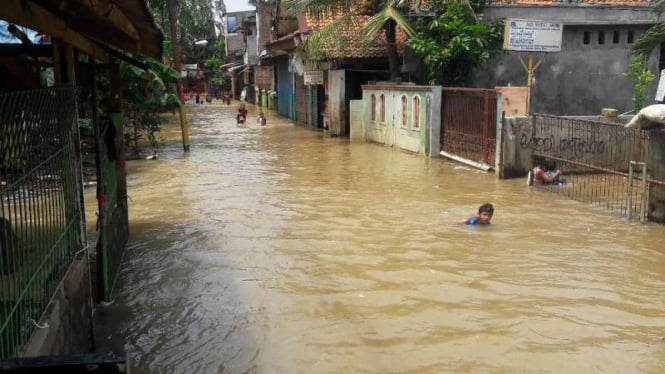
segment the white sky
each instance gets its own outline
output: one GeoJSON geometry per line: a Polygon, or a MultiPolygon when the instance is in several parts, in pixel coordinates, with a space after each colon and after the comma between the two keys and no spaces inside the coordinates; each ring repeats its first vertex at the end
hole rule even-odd
{"type": "Polygon", "coordinates": [[[224,3],[226,7],[226,11],[229,12],[235,12],[248,10],[252,10],[256,9],[252,6],[248,5],[248,1],[246,0],[224,0],[224,3]]]}

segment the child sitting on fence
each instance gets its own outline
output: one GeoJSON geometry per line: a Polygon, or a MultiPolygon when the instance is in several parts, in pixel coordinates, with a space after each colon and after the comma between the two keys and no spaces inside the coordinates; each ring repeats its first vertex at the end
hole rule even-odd
{"type": "Polygon", "coordinates": [[[531,176],[535,182],[539,184],[554,185],[566,185],[566,180],[561,177],[562,171],[555,166],[557,166],[555,162],[548,162],[542,158],[537,158],[533,161],[537,164],[532,171],[533,175],[529,175],[529,181],[531,181],[531,176]]]}

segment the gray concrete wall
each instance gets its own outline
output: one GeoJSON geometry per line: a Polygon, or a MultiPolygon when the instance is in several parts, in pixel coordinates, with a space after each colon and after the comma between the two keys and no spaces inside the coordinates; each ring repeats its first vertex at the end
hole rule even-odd
{"type": "MultiPolygon", "coordinates": [[[[562,51],[554,53],[549,53],[535,73],[531,97],[531,113],[542,113],[560,115],[588,115],[599,114],[601,109],[607,107],[618,109],[621,114],[632,109],[632,81],[623,75],[628,71],[630,61],[629,50],[633,44],[628,42],[628,33],[632,31],[635,42],[657,19],[647,7],[589,6],[578,5],[540,6],[509,5],[488,7],[484,14],[484,21],[499,18],[516,18],[558,21],[564,22],[562,51]],[[599,35],[602,31],[605,43],[599,45],[599,35]],[[619,36],[618,43],[614,43],[613,37],[616,30],[619,36]],[[589,44],[584,43],[585,32],[589,32],[589,44]]],[[[517,56],[521,56],[526,62],[527,52],[511,52],[505,51],[499,58],[478,69],[473,84],[480,87],[510,86],[526,86],[526,73],[517,56]]],[[[658,78],[658,48],[648,60],[648,66],[658,78]]],[[[648,99],[653,100],[657,84],[657,78],[648,90],[648,99]]],[[[545,54],[535,54],[536,61],[545,54]]]]}
{"type": "Polygon", "coordinates": [[[532,131],[532,117],[511,117],[505,119],[502,124],[502,130],[497,143],[497,152],[499,153],[497,165],[497,176],[502,179],[512,178],[526,176],[531,167],[532,150],[527,147],[520,147],[520,142],[521,138],[530,139],[532,131]]]}
{"type": "Polygon", "coordinates": [[[85,253],[81,253],[74,261],[61,284],[56,291],[40,323],[41,328],[37,328],[21,353],[21,357],[63,355],[78,354],[91,352],[92,346],[92,333],[91,292],[88,263],[85,253]]]}
{"type": "Polygon", "coordinates": [[[665,19],[662,17],[658,17],[649,6],[640,6],[581,4],[550,4],[546,5],[538,4],[531,5],[527,4],[511,4],[505,5],[495,4],[485,7],[483,14],[483,20],[502,18],[508,18],[527,19],[562,22],[567,25],[587,25],[591,24],[600,25],[606,24],[611,25],[654,24],[665,19]]]}
{"type": "Polygon", "coordinates": [[[425,148],[425,154],[430,157],[439,157],[441,148],[441,128],[442,120],[441,116],[442,110],[442,88],[439,86],[432,86],[429,94],[427,94],[425,106],[426,120],[427,131],[428,131],[425,148]]]}

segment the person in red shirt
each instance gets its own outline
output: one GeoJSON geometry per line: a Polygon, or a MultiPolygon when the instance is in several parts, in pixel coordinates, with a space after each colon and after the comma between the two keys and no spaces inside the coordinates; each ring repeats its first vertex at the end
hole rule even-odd
{"type": "Polygon", "coordinates": [[[247,115],[247,110],[244,103],[241,103],[239,108],[238,110],[237,119],[237,123],[245,123],[245,122],[247,115]]]}
{"type": "Polygon", "coordinates": [[[561,178],[562,172],[561,170],[557,168],[555,163],[548,163],[543,159],[536,159],[537,164],[533,171],[534,181],[539,184],[560,185],[566,184],[565,179],[561,178]]]}

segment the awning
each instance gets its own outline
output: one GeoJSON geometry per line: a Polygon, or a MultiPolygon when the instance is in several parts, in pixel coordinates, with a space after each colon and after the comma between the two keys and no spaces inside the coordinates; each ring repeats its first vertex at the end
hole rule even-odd
{"type": "Polygon", "coordinates": [[[237,71],[245,67],[247,65],[243,64],[241,65],[237,65],[239,66],[232,67],[226,70],[231,74],[237,74],[237,71]]]}
{"type": "Polygon", "coordinates": [[[244,63],[240,61],[234,61],[236,62],[232,62],[224,64],[219,67],[221,69],[229,68],[241,65],[244,63]]]}

